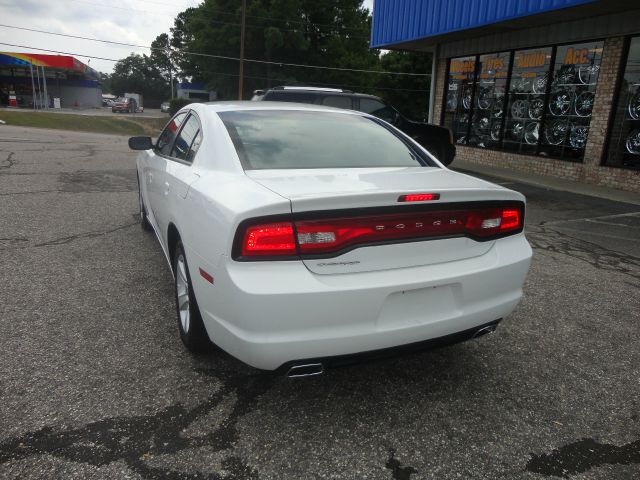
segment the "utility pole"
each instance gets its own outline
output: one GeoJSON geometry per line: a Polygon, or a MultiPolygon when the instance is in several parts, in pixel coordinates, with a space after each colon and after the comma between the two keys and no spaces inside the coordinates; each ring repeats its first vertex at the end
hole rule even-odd
{"type": "Polygon", "coordinates": [[[241,15],[241,26],[240,49],[239,78],[238,95],[238,99],[241,100],[243,99],[244,75],[244,54],[245,38],[246,4],[246,0],[242,0],[241,15]]]}

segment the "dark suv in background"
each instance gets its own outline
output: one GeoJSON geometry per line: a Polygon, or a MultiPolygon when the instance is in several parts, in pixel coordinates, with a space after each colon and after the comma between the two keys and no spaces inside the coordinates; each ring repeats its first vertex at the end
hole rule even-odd
{"type": "Polygon", "coordinates": [[[357,93],[348,90],[308,87],[285,87],[276,87],[266,90],[255,90],[252,100],[257,101],[276,101],[293,102],[322,105],[359,111],[373,115],[393,125],[414,139],[435,156],[444,164],[448,165],[453,161],[456,151],[451,132],[448,128],[437,125],[412,121],[403,116],[394,108],[376,96],[357,93]]]}

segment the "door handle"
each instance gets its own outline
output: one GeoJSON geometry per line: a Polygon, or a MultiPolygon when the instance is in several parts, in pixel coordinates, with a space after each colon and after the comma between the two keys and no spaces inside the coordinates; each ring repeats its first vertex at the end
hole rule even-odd
{"type": "Polygon", "coordinates": [[[153,182],[153,175],[152,173],[148,173],[147,177],[149,185],[150,184],[153,182]]]}
{"type": "Polygon", "coordinates": [[[165,185],[164,194],[167,195],[169,194],[170,186],[169,182],[165,182],[164,187],[165,185]]]}

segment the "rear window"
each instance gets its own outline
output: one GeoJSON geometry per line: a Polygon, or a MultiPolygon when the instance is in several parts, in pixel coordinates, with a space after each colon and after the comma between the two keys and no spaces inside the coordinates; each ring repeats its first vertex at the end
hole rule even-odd
{"type": "Polygon", "coordinates": [[[433,164],[428,158],[422,156],[392,132],[372,119],[360,116],[328,112],[270,110],[266,111],[244,111],[224,112],[218,113],[227,129],[245,169],[300,169],[333,168],[399,167],[413,167],[433,164]]]}

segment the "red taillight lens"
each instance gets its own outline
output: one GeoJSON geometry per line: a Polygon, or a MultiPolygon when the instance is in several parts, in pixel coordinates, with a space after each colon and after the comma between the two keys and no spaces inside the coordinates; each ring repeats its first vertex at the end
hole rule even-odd
{"type": "Polygon", "coordinates": [[[519,228],[521,227],[521,213],[519,209],[503,209],[502,211],[500,229],[502,231],[507,231],[519,228]]]}
{"type": "Polygon", "coordinates": [[[242,256],[296,255],[296,244],[293,232],[293,227],[291,223],[287,222],[250,226],[246,230],[242,244],[242,256]]]}
{"type": "Polygon", "coordinates": [[[262,224],[248,227],[242,240],[241,256],[245,257],[260,256],[290,256],[310,254],[325,255],[335,254],[354,247],[370,244],[399,242],[432,237],[463,236],[479,239],[488,239],[511,233],[521,229],[523,225],[523,210],[519,207],[502,207],[474,208],[373,215],[363,216],[262,224]]]}

